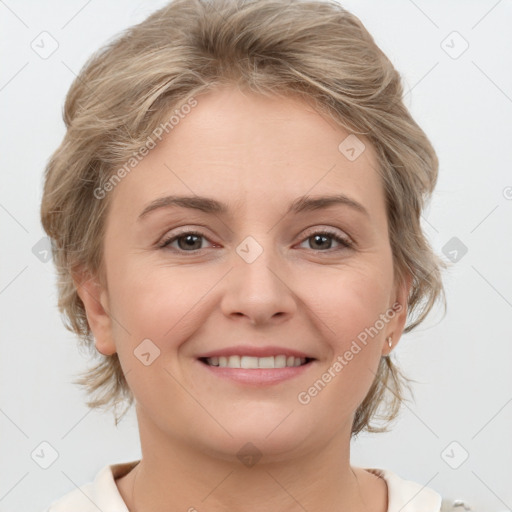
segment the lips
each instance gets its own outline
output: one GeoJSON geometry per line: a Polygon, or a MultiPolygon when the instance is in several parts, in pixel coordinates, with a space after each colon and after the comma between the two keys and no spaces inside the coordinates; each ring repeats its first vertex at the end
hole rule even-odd
{"type": "MultiPolygon", "coordinates": [[[[207,357],[200,357],[196,359],[198,365],[215,379],[220,378],[238,385],[254,388],[272,386],[301,376],[316,364],[316,360],[312,358],[304,358],[285,355],[277,352],[289,352],[302,354],[300,352],[273,348],[270,352],[279,354],[260,357],[245,355],[238,355],[241,352],[246,354],[248,350],[231,348],[212,352],[212,354],[220,353],[231,354],[235,350],[238,354],[207,357]]],[[[259,348],[256,352],[261,353],[263,349],[259,348]]]]}
{"type": "Polygon", "coordinates": [[[217,371],[238,372],[270,371],[273,373],[282,372],[286,372],[298,367],[303,367],[315,360],[304,352],[288,348],[273,346],[260,346],[240,345],[211,351],[207,353],[201,354],[198,358],[199,361],[212,369],[217,369],[217,371]]]}

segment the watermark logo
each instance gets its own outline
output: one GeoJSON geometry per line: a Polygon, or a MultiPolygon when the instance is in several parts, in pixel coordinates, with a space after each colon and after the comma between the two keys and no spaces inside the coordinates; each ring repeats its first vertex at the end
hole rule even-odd
{"type": "Polygon", "coordinates": [[[339,144],[338,149],[348,160],[352,162],[356,160],[364,151],[366,147],[364,143],[354,134],[351,134],[347,137],[339,144]]]}
{"type": "Polygon", "coordinates": [[[244,465],[248,467],[252,467],[261,459],[262,455],[261,451],[252,443],[248,441],[237,453],[237,457],[244,465]]]}
{"type": "Polygon", "coordinates": [[[58,48],[59,44],[55,38],[47,31],[42,31],[31,43],[31,47],[34,52],[41,58],[45,60],[49,58],[58,48]]]}
{"type": "Polygon", "coordinates": [[[452,31],[441,43],[440,45],[447,55],[453,59],[457,59],[469,48],[469,44],[465,38],[457,31],[452,31]]]}
{"type": "Polygon", "coordinates": [[[263,248],[252,236],[248,236],[237,246],[236,251],[239,256],[245,261],[250,264],[256,260],[263,252],[263,248]]]}
{"type": "Polygon", "coordinates": [[[443,253],[452,263],[456,263],[460,261],[465,255],[468,251],[467,247],[460,239],[456,237],[452,237],[442,248],[443,253]]]}
{"type": "Polygon", "coordinates": [[[32,248],[32,252],[40,261],[44,263],[48,262],[51,258],[51,242],[49,238],[45,236],[40,239],[32,248]]]}
{"type": "Polygon", "coordinates": [[[469,455],[467,451],[460,443],[456,441],[452,441],[441,453],[441,457],[447,465],[453,469],[457,469],[468,459],[469,455]]]}
{"type": "Polygon", "coordinates": [[[134,355],[146,366],[150,365],[159,357],[161,352],[157,345],[149,339],[144,339],[136,348],[134,351],[134,355]]]}
{"type": "Polygon", "coordinates": [[[43,441],[33,450],[31,454],[31,458],[43,469],[47,469],[58,459],[59,455],[56,449],[47,441],[43,441]]]}

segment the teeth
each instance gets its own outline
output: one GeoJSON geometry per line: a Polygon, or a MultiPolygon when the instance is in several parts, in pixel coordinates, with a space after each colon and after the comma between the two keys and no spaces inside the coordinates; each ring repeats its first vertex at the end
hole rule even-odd
{"type": "Polygon", "coordinates": [[[236,355],[228,358],[227,362],[227,366],[233,368],[239,368],[240,366],[240,356],[236,356],[236,355]]]}
{"type": "Polygon", "coordinates": [[[300,358],[292,356],[281,355],[264,357],[259,358],[257,357],[233,355],[234,356],[223,356],[207,358],[207,364],[214,366],[234,368],[253,369],[260,369],[258,368],[268,369],[300,366],[306,362],[306,358],[300,358]]]}

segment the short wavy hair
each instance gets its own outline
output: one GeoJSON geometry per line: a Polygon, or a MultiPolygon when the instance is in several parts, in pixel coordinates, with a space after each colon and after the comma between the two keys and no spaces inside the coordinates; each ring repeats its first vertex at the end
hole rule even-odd
{"type": "MultiPolygon", "coordinates": [[[[144,144],[149,136],[168,119],[169,113],[199,94],[224,85],[235,85],[269,97],[295,95],[311,103],[319,114],[327,116],[341,127],[368,138],[376,150],[379,171],[384,187],[395,278],[398,285],[410,277],[412,283],[407,302],[406,334],[422,322],[440,296],[447,305],[440,272],[446,263],[434,253],[422,230],[420,216],[436,185],[439,161],[431,144],[404,104],[401,77],[358,18],[332,0],[175,0],[111,40],[90,57],[72,84],[66,98],[63,115],[67,131],[62,142],[46,165],[41,212],[42,225],[52,242],[52,252],[58,275],[58,305],[65,324],[99,362],[74,382],[86,387],[91,408],[127,406],[121,416],[115,416],[116,425],[135,399],[125,379],[117,354],[99,355],[72,275],[79,267],[101,277],[104,230],[110,195],[99,198],[97,192],[144,144]]],[[[400,410],[406,385],[410,390],[410,382],[389,355],[382,357],[373,383],[354,416],[352,433],[386,431],[400,410]],[[377,418],[386,420],[384,427],[372,424],[377,418]]]]}

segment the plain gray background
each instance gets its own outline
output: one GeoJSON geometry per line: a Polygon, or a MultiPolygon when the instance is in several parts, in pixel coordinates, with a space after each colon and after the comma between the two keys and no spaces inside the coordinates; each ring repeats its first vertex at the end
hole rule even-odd
{"type": "MultiPolygon", "coordinates": [[[[392,433],[360,436],[353,444],[352,464],[360,466],[388,468],[404,478],[432,487],[448,500],[463,499],[477,511],[496,512],[512,509],[512,441],[510,436],[512,421],[512,273],[511,269],[512,197],[512,33],[512,3],[508,1],[348,1],[342,4],[359,17],[403,76],[407,106],[430,138],[440,158],[440,176],[436,193],[425,213],[423,225],[436,252],[448,259],[453,248],[458,250],[458,260],[445,275],[449,313],[443,318],[439,307],[416,332],[403,336],[394,354],[408,375],[419,382],[414,386],[416,402],[406,404],[392,433]]],[[[0,271],[1,352],[0,365],[0,511],[42,511],[52,501],[89,480],[105,465],[140,458],[136,420],[133,411],[115,428],[112,415],[88,411],[83,392],[71,383],[77,372],[87,367],[87,357],[78,352],[75,337],[63,328],[56,305],[56,279],[52,261],[44,261],[44,236],[39,219],[43,167],[65,134],[61,114],[65,95],[72,81],[90,54],[122,29],[139,22],[166,2],[160,1],[5,1],[0,2],[1,63],[0,74],[0,102],[2,114],[0,208],[2,255],[0,271]],[[52,55],[41,55],[43,36],[45,52],[59,44],[52,55]],[[46,469],[40,466],[49,463],[54,449],[58,458],[46,469]],[[47,454],[37,464],[34,452],[47,454]]]]}

